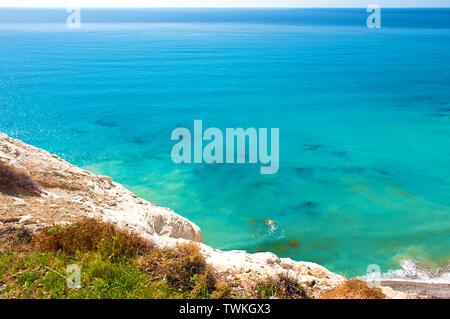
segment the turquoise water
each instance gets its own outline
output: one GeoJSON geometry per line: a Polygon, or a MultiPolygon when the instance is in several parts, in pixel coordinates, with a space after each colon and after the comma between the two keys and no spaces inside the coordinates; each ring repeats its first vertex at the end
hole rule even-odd
{"type": "Polygon", "coordinates": [[[200,225],[206,243],[220,249],[268,250],[285,257],[321,263],[332,270],[352,276],[364,274],[369,264],[379,264],[383,272],[398,267],[398,259],[407,256],[438,266],[447,265],[450,248],[450,10],[386,10],[379,31],[365,27],[366,12],[361,10],[205,10],[83,11],[81,30],[65,28],[66,11],[40,11],[0,10],[0,111],[0,131],[47,150],[94,172],[112,176],[140,196],[171,209],[200,225]],[[179,126],[192,129],[194,119],[202,119],[204,127],[280,128],[280,169],[276,175],[259,175],[259,164],[209,165],[177,165],[171,162],[171,131],[179,126]],[[265,226],[264,219],[276,220],[276,227],[265,226]],[[300,246],[291,246],[288,241],[298,241],[300,246]]]}

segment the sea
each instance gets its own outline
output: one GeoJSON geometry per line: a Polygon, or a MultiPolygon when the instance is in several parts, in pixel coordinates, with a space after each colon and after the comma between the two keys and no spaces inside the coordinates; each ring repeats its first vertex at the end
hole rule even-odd
{"type": "Polygon", "coordinates": [[[450,9],[381,9],[381,28],[368,28],[367,23],[370,13],[363,9],[80,9],[80,28],[69,28],[66,21],[73,12],[65,9],[12,9],[0,9],[0,131],[57,155],[94,173],[111,176],[139,196],[160,206],[168,207],[201,227],[205,244],[223,250],[267,251],[297,260],[315,262],[347,277],[363,276],[376,265],[382,273],[401,269],[401,261],[412,259],[437,271],[448,266],[450,253],[450,9]],[[171,157],[173,129],[183,127],[193,131],[194,120],[202,120],[203,128],[279,128],[279,171],[275,174],[260,174],[260,164],[174,163],[171,157]]]}

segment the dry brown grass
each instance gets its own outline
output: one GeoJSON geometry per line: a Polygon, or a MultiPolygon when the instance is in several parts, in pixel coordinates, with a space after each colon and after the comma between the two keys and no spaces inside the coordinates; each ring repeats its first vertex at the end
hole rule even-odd
{"type": "Polygon", "coordinates": [[[386,296],[383,293],[380,288],[370,288],[366,282],[356,279],[352,279],[347,281],[332,289],[326,291],[321,295],[321,299],[385,299],[386,296]]]}
{"type": "Polygon", "coordinates": [[[74,255],[78,252],[85,252],[94,250],[98,250],[105,256],[109,258],[118,258],[122,256],[133,257],[149,252],[154,247],[151,243],[137,235],[118,229],[113,225],[98,221],[94,219],[86,219],[79,222],[66,226],[57,226],[45,228],[32,239],[32,245],[37,249],[41,251],[54,252],[63,252],[69,255],[74,255]]]}
{"type": "Polygon", "coordinates": [[[0,191],[6,194],[15,196],[22,195],[36,195],[40,194],[40,190],[38,184],[33,181],[30,177],[22,174],[17,173],[15,170],[0,161],[0,191]]]}
{"type": "Polygon", "coordinates": [[[190,291],[191,296],[209,296],[213,298],[224,298],[228,297],[231,291],[230,286],[223,281],[219,281],[216,275],[211,268],[206,262],[197,245],[190,242],[179,246],[173,249],[153,249],[151,253],[145,256],[140,258],[139,263],[141,269],[149,276],[156,280],[164,278],[171,286],[181,291],[190,291]]]}
{"type": "Polygon", "coordinates": [[[22,246],[24,245],[28,247],[30,246],[28,245],[32,239],[33,235],[32,231],[27,228],[23,227],[8,226],[0,227],[0,253],[2,249],[8,246],[22,246]]]}
{"type": "Polygon", "coordinates": [[[308,295],[304,289],[299,283],[297,279],[288,273],[280,273],[277,277],[270,277],[263,281],[257,282],[255,289],[255,297],[259,299],[271,298],[290,299],[309,299],[308,295]]]}

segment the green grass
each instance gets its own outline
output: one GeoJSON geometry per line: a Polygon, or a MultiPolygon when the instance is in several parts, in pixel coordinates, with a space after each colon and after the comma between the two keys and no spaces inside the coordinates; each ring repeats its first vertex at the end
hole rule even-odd
{"type": "Polygon", "coordinates": [[[0,255],[0,279],[2,286],[0,293],[0,298],[114,298],[190,298],[190,292],[181,292],[170,286],[164,279],[153,280],[138,268],[134,259],[124,258],[114,261],[105,260],[99,252],[89,252],[81,254],[75,258],[63,254],[32,252],[20,252],[9,249],[0,255]],[[68,289],[66,282],[66,267],[74,263],[81,267],[81,289],[68,289]]]}

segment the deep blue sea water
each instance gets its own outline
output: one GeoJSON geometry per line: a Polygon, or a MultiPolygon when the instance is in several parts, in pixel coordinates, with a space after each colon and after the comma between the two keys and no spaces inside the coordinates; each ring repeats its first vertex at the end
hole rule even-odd
{"type": "Polygon", "coordinates": [[[293,259],[317,262],[335,271],[352,276],[365,274],[368,264],[379,264],[383,272],[398,267],[398,260],[406,256],[437,266],[448,265],[450,249],[450,10],[391,9],[382,11],[382,29],[367,29],[365,9],[298,9],[82,10],[82,29],[68,29],[65,24],[68,14],[64,9],[28,10],[0,9],[0,131],[57,154],[69,161],[94,172],[112,176],[140,196],[185,216],[200,226],[206,243],[220,249],[268,250],[293,259]],[[170,158],[172,129],[182,126],[192,129],[194,119],[202,119],[204,127],[280,128],[280,169],[276,175],[259,175],[259,165],[238,164],[232,165],[175,165],[170,158]],[[266,218],[278,222],[274,229],[263,224],[266,218]],[[291,240],[299,241],[300,246],[288,245],[291,240]]]}

